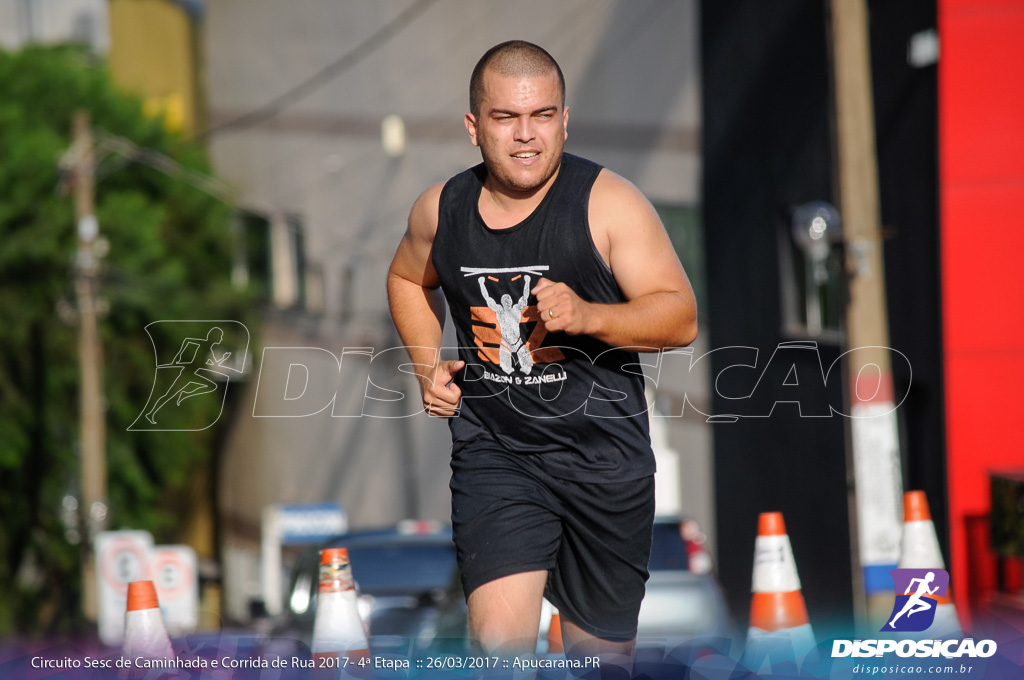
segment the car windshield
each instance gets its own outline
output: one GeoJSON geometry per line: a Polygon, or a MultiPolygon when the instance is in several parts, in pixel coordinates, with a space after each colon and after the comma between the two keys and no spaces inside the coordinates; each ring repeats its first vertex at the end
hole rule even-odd
{"type": "Polygon", "coordinates": [[[455,547],[448,545],[398,545],[390,544],[349,547],[348,551],[354,579],[360,592],[373,595],[420,593],[436,589],[444,589],[449,586],[456,568],[455,547]]]}
{"type": "Polygon", "coordinates": [[[679,532],[679,525],[675,523],[656,523],[653,528],[651,557],[649,563],[649,570],[653,571],[666,570],[687,570],[689,566],[689,561],[686,549],[679,532]]]}
{"type": "Polygon", "coordinates": [[[381,636],[388,635],[409,638],[415,638],[423,627],[428,609],[408,606],[376,606],[371,614],[370,629],[375,636],[381,636]]]}

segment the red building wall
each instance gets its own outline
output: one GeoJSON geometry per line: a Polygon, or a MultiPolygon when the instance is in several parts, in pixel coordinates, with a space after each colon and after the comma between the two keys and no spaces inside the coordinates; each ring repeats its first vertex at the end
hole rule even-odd
{"type": "Polygon", "coordinates": [[[1024,466],[1024,204],[1024,0],[939,0],[939,117],[941,224],[949,520],[952,586],[961,617],[968,611],[967,594],[985,576],[975,569],[969,573],[966,526],[969,517],[986,515],[989,510],[988,470],[1024,466]]]}

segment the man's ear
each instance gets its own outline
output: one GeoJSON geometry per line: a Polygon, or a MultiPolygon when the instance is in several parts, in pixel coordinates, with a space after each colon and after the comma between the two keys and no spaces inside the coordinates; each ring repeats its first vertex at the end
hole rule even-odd
{"type": "Polygon", "coordinates": [[[564,133],[563,141],[567,139],[568,135],[567,128],[568,124],[569,110],[569,106],[563,106],[563,135],[564,133]]]}
{"type": "Polygon", "coordinates": [[[464,122],[465,126],[470,137],[471,143],[475,146],[479,146],[477,135],[477,122],[475,117],[472,113],[468,113],[465,115],[464,122]]]}

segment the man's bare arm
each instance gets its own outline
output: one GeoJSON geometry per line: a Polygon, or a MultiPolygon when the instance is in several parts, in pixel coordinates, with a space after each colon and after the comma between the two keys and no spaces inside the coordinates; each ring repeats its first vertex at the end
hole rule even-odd
{"type": "Polygon", "coordinates": [[[653,350],[690,344],[695,338],[697,331],[696,303],[691,286],[658,215],[647,199],[629,182],[607,171],[602,171],[592,189],[589,209],[591,230],[597,249],[608,265],[628,301],[620,304],[600,304],[583,301],[565,284],[542,279],[534,289],[541,318],[547,330],[589,335],[613,346],[647,347],[653,350]]]}
{"type": "Polygon", "coordinates": [[[387,286],[390,310],[397,330],[417,367],[425,410],[432,415],[447,417],[455,414],[461,392],[457,386],[449,385],[455,373],[464,363],[460,361],[439,362],[439,353],[442,339],[445,308],[436,273],[431,262],[432,246],[437,227],[438,207],[441,185],[436,185],[425,192],[417,199],[410,213],[408,228],[399,245],[388,273],[387,286]]]}

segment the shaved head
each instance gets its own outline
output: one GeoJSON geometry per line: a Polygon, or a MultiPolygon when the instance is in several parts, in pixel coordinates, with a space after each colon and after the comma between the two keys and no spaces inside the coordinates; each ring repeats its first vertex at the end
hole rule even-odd
{"type": "Polygon", "coordinates": [[[479,118],[481,102],[484,96],[484,76],[486,71],[492,71],[504,77],[528,77],[543,76],[556,73],[560,87],[563,107],[565,102],[565,81],[561,70],[557,63],[549,53],[537,45],[521,40],[512,40],[497,45],[488,50],[477,63],[472,73],[470,87],[470,112],[479,118]]]}

